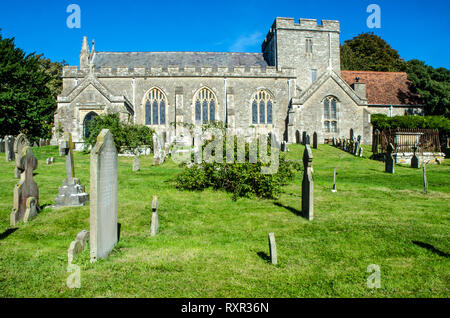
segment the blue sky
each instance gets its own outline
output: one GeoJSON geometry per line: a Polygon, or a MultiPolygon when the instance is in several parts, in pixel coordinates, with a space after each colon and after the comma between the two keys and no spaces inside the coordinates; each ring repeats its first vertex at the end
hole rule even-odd
{"type": "Polygon", "coordinates": [[[450,1],[386,0],[326,0],[306,1],[300,0],[240,1],[230,0],[190,1],[168,0],[164,1],[112,0],[107,1],[63,0],[0,0],[0,25],[3,37],[15,37],[17,46],[28,52],[42,53],[47,57],[56,61],[66,60],[70,65],[78,65],[82,36],[87,35],[90,41],[95,38],[97,51],[229,51],[260,52],[261,44],[276,16],[284,17],[341,20],[341,43],[363,32],[371,31],[385,39],[406,60],[417,58],[435,67],[445,67],[450,69],[450,1]],[[69,4],[78,4],[81,9],[81,29],[71,29],[67,27],[66,22],[68,15],[66,9],[69,4]],[[381,7],[381,29],[369,29],[366,23],[367,17],[371,14],[366,12],[367,5],[374,3],[381,7]]]}

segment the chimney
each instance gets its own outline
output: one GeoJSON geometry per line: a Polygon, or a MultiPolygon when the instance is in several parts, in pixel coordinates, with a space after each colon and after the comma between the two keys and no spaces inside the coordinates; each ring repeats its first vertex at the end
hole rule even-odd
{"type": "Polygon", "coordinates": [[[89,49],[88,40],[86,36],[83,37],[83,42],[80,54],[80,69],[85,69],[89,68],[89,59],[90,53],[89,49]]]}
{"type": "Polygon", "coordinates": [[[367,98],[366,93],[366,84],[360,82],[360,78],[358,77],[356,77],[354,82],[351,87],[352,87],[355,92],[358,96],[360,98],[364,100],[368,99],[367,98]]]}

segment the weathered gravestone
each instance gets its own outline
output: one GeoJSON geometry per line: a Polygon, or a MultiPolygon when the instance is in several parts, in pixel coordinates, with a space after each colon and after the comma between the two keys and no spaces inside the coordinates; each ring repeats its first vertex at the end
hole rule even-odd
{"type": "Polygon", "coordinates": [[[298,130],[297,129],[295,134],[296,140],[296,144],[300,144],[301,142],[301,132],[298,130]]]}
{"type": "Polygon", "coordinates": [[[418,148],[416,143],[415,145],[414,143],[413,151],[414,151],[413,155],[411,159],[411,167],[414,168],[419,168],[420,166],[420,162],[419,158],[416,153],[418,148]]]}
{"type": "Polygon", "coordinates": [[[387,152],[385,156],[385,172],[392,173],[393,175],[394,171],[394,160],[393,155],[394,147],[390,142],[387,148],[387,152]]]}
{"type": "Polygon", "coordinates": [[[164,163],[165,157],[164,150],[163,150],[161,141],[159,137],[158,137],[155,132],[153,135],[153,145],[154,157],[154,161],[153,161],[155,165],[159,165],[163,163],[164,163]]]}
{"type": "Polygon", "coordinates": [[[360,157],[364,156],[363,155],[363,149],[360,145],[358,153],[359,158],[360,157]]]}
{"type": "Polygon", "coordinates": [[[302,136],[302,144],[305,145],[306,145],[307,137],[307,132],[305,131],[303,131],[302,136]]]}
{"type": "Polygon", "coordinates": [[[5,152],[5,145],[4,141],[5,142],[4,138],[1,138],[0,136],[0,153],[3,152],[5,152]]]}
{"type": "Polygon", "coordinates": [[[302,183],[302,215],[309,220],[313,220],[314,212],[314,207],[313,200],[314,196],[313,194],[314,186],[312,172],[312,161],[313,157],[311,149],[309,145],[306,145],[303,156],[304,171],[302,183]]]}
{"type": "Polygon", "coordinates": [[[118,157],[113,136],[108,129],[103,129],[97,137],[97,141],[94,147],[91,151],[90,166],[90,186],[91,190],[90,201],[90,254],[91,262],[95,262],[98,258],[105,259],[116,244],[118,240],[117,204],[118,166],[118,157]]]}
{"type": "Polygon", "coordinates": [[[15,139],[13,147],[14,155],[14,156],[16,160],[16,164],[14,172],[14,177],[16,178],[20,178],[20,176],[23,171],[18,168],[17,159],[18,161],[23,148],[30,145],[30,144],[25,135],[21,133],[15,139]]]}
{"type": "Polygon", "coordinates": [[[159,223],[158,216],[158,212],[159,204],[157,196],[153,196],[152,205],[152,216],[150,234],[152,236],[156,236],[156,235],[158,231],[159,223]]]}
{"type": "Polygon", "coordinates": [[[80,180],[77,178],[75,178],[74,163],[74,159],[73,152],[74,145],[72,141],[72,136],[70,133],[65,135],[65,140],[61,142],[60,147],[60,151],[65,153],[66,161],[66,178],[63,182],[61,187],[59,187],[58,191],[58,195],[55,199],[55,207],[74,206],[81,206],[85,204],[89,199],[89,195],[85,191],[84,186],[80,184],[80,180]]]}
{"type": "Polygon", "coordinates": [[[357,140],[354,144],[353,152],[354,156],[355,154],[356,156],[359,149],[360,145],[358,141],[357,140]]]}
{"type": "Polygon", "coordinates": [[[372,150],[373,154],[377,154],[378,152],[378,145],[380,132],[377,128],[374,133],[372,144],[372,150]]]}
{"type": "Polygon", "coordinates": [[[132,171],[135,172],[140,170],[140,165],[139,156],[137,155],[134,156],[132,171]]]}
{"type": "Polygon", "coordinates": [[[274,233],[269,233],[268,237],[269,243],[270,255],[271,263],[276,265],[277,263],[277,253],[275,237],[274,233]]]}
{"type": "Polygon", "coordinates": [[[316,149],[318,148],[318,137],[316,132],[314,132],[313,135],[313,148],[316,149]]]}
{"type": "Polygon", "coordinates": [[[4,146],[5,144],[5,158],[7,162],[12,161],[15,159],[14,150],[14,137],[10,135],[6,135],[8,136],[5,136],[5,141],[4,146]]]}
{"type": "Polygon", "coordinates": [[[17,184],[14,189],[13,209],[10,215],[10,223],[11,227],[15,227],[18,222],[22,221],[26,222],[33,217],[36,216],[39,211],[39,192],[38,187],[33,178],[33,171],[38,167],[38,162],[33,153],[31,147],[25,146],[22,150],[19,160],[17,161],[18,167],[23,171],[17,184]]]}
{"type": "Polygon", "coordinates": [[[72,264],[72,262],[75,256],[81,252],[86,248],[87,242],[89,239],[89,232],[85,230],[81,230],[77,235],[75,240],[71,242],[71,243],[68,250],[68,265],[72,264]]]}
{"type": "Polygon", "coordinates": [[[333,187],[331,191],[332,192],[337,192],[336,183],[336,169],[334,169],[333,178],[333,187]]]}
{"type": "Polygon", "coordinates": [[[282,152],[286,152],[287,150],[287,146],[286,141],[282,141],[281,143],[281,147],[280,149],[282,152]]]}
{"type": "Polygon", "coordinates": [[[311,139],[309,134],[307,134],[306,137],[306,144],[309,145],[311,144],[311,139]]]}

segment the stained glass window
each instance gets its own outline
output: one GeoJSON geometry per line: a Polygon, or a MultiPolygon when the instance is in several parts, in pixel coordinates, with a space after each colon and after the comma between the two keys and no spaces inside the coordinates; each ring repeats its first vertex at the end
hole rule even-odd
{"type": "Polygon", "coordinates": [[[330,96],[326,98],[325,98],[323,103],[324,107],[324,128],[325,132],[337,132],[337,102],[336,98],[330,96]]]}
{"type": "Polygon", "coordinates": [[[147,94],[147,98],[145,102],[145,125],[165,125],[166,121],[166,103],[165,96],[158,88],[154,88],[147,94]]]}
{"type": "Polygon", "coordinates": [[[273,124],[273,101],[270,93],[264,90],[259,90],[254,96],[251,106],[251,116],[252,124],[273,124]]]}
{"type": "Polygon", "coordinates": [[[216,103],[215,97],[213,93],[207,88],[202,88],[197,94],[195,98],[195,120],[196,124],[203,124],[211,121],[215,121],[216,103]]]}

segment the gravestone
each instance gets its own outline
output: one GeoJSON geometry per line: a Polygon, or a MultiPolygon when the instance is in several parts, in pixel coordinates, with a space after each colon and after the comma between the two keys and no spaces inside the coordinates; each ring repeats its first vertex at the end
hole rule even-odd
{"type": "Polygon", "coordinates": [[[19,167],[18,169],[17,161],[19,158],[23,148],[30,145],[30,144],[25,135],[21,133],[15,139],[13,147],[14,155],[14,156],[16,160],[16,164],[14,172],[14,177],[16,178],[20,178],[20,176],[23,171],[21,171],[19,167]]]}
{"type": "Polygon", "coordinates": [[[5,158],[7,162],[12,161],[15,159],[14,150],[14,137],[10,135],[6,135],[8,136],[5,136],[5,141],[4,146],[5,144],[5,158]]]}
{"type": "Polygon", "coordinates": [[[358,143],[361,144],[361,139],[362,139],[361,135],[358,135],[357,138],[358,143]]]}
{"type": "Polygon", "coordinates": [[[132,171],[135,172],[140,170],[140,165],[139,156],[137,155],[134,156],[132,171]]]}
{"type": "Polygon", "coordinates": [[[155,132],[153,135],[153,143],[154,159],[153,161],[155,165],[159,165],[163,163],[164,163],[165,156],[161,141],[159,137],[158,137],[155,132]]]}
{"type": "Polygon", "coordinates": [[[296,136],[296,144],[301,144],[301,132],[298,130],[297,129],[295,134],[296,136]]]}
{"type": "Polygon", "coordinates": [[[66,178],[63,182],[61,187],[59,187],[58,191],[58,195],[55,199],[55,207],[77,206],[81,206],[89,201],[89,195],[85,191],[84,186],[80,184],[80,180],[77,178],[75,178],[74,161],[73,151],[74,145],[72,141],[72,136],[70,133],[65,135],[65,139],[60,145],[60,150],[65,153],[66,161],[66,178]]]}
{"type": "Polygon", "coordinates": [[[358,141],[357,140],[354,144],[353,150],[353,154],[356,155],[357,155],[357,153],[359,149],[360,145],[358,141]]]}
{"type": "Polygon", "coordinates": [[[33,178],[33,171],[38,167],[38,162],[33,153],[31,147],[25,146],[19,155],[19,159],[16,163],[22,171],[19,182],[15,185],[14,191],[13,208],[10,217],[10,223],[11,227],[15,227],[18,222],[23,221],[27,221],[38,214],[39,210],[39,192],[38,187],[33,178]]]}
{"type": "Polygon", "coordinates": [[[424,189],[424,193],[427,194],[428,192],[428,184],[426,172],[426,164],[428,163],[423,162],[422,166],[423,170],[423,179],[424,189]]]}
{"type": "Polygon", "coordinates": [[[117,150],[114,143],[114,138],[108,129],[103,129],[97,137],[97,141],[94,147],[91,151],[90,166],[90,186],[91,190],[90,201],[90,254],[91,262],[95,262],[98,258],[105,259],[116,244],[118,240],[117,203],[118,169],[118,157],[117,150]]]}
{"type": "Polygon", "coordinates": [[[332,192],[337,192],[336,183],[336,169],[334,169],[333,178],[333,187],[331,191],[332,192]]]}
{"type": "Polygon", "coordinates": [[[363,149],[360,145],[358,153],[359,158],[360,157],[364,156],[363,155],[363,149]]]}
{"type": "Polygon", "coordinates": [[[306,145],[303,156],[304,171],[302,183],[302,215],[309,220],[313,220],[314,212],[314,208],[313,199],[314,197],[313,192],[314,188],[312,170],[312,161],[313,157],[311,149],[309,145],[306,145]]]}
{"type": "Polygon", "coordinates": [[[414,143],[413,152],[414,152],[412,157],[411,160],[411,167],[414,168],[419,168],[420,166],[420,162],[419,158],[416,153],[418,148],[416,143],[415,145],[414,143]]]}
{"type": "Polygon", "coordinates": [[[349,138],[352,140],[353,140],[354,134],[353,128],[351,128],[349,134],[350,134],[349,138]]]}
{"type": "Polygon", "coordinates": [[[318,148],[318,137],[316,132],[314,132],[313,135],[313,148],[316,149],[318,148]]]}
{"type": "Polygon", "coordinates": [[[335,146],[336,146],[336,139],[334,136],[332,139],[332,145],[335,146]]]}
{"type": "Polygon", "coordinates": [[[89,240],[89,232],[85,230],[81,230],[77,235],[75,240],[71,242],[71,243],[68,250],[68,265],[72,264],[74,257],[85,249],[87,245],[87,241],[89,240]]]}
{"type": "Polygon", "coordinates": [[[378,152],[378,144],[380,131],[377,128],[374,133],[372,144],[372,150],[373,154],[377,154],[378,152]]]}
{"type": "Polygon", "coordinates": [[[308,133],[306,136],[306,144],[309,145],[310,145],[310,140],[311,142],[310,137],[310,136],[308,133]]]}
{"type": "Polygon", "coordinates": [[[271,263],[275,265],[277,264],[277,253],[275,237],[274,233],[269,233],[268,237],[269,243],[270,255],[271,263]]]}
{"type": "Polygon", "coordinates": [[[5,142],[4,138],[1,138],[0,136],[0,153],[5,152],[5,145],[4,141],[5,142]]]}
{"type": "Polygon", "coordinates": [[[281,148],[279,149],[283,152],[286,152],[287,150],[287,145],[285,141],[282,141],[281,144],[281,148]]]}
{"type": "Polygon", "coordinates": [[[150,234],[152,236],[156,236],[156,235],[158,231],[159,224],[158,215],[158,210],[159,204],[157,196],[153,196],[152,205],[152,216],[150,234]]]}
{"type": "Polygon", "coordinates": [[[306,145],[307,136],[307,132],[305,131],[303,131],[302,136],[302,144],[305,145],[306,145]]]}
{"type": "Polygon", "coordinates": [[[392,173],[393,175],[394,171],[394,160],[393,155],[394,147],[390,142],[387,148],[387,152],[385,156],[385,172],[392,173]]]}

